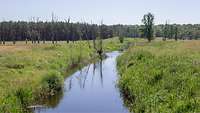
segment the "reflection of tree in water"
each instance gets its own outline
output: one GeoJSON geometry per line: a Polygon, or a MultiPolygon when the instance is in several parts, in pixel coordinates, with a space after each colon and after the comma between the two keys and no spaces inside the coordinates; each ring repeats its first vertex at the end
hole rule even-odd
{"type": "MultiPolygon", "coordinates": [[[[85,68],[87,69],[80,69],[79,73],[80,72],[81,73],[77,76],[75,76],[78,81],[79,85],[81,89],[85,88],[86,81],[90,67],[92,65],[90,65],[85,68]]],[[[71,84],[72,80],[68,81],[71,83],[69,85],[71,85],[71,86],[69,86],[68,91],[69,89],[70,91],[72,87],[72,83],[71,84]]],[[[73,77],[72,78],[73,80],[73,77]]]]}
{"type": "Polygon", "coordinates": [[[101,84],[103,88],[103,79],[102,66],[102,57],[99,63],[100,65],[100,74],[101,84]]]}
{"type": "Polygon", "coordinates": [[[71,90],[73,86],[73,82],[75,82],[72,80],[76,79],[78,82],[79,87],[82,89],[83,89],[87,86],[86,85],[88,78],[89,73],[90,71],[92,76],[91,79],[91,84],[93,85],[96,73],[97,74],[99,74],[100,78],[101,85],[103,86],[103,79],[102,66],[103,62],[102,64],[102,59],[100,59],[100,61],[96,63],[92,64],[91,64],[85,68],[79,70],[79,74],[77,76],[71,77],[68,81],[68,83],[66,87],[68,92],[69,91],[71,90]],[[95,72],[100,71],[97,73],[95,72]]]}
{"type": "Polygon", "coordinates": [[[92,84],[90,85],[93,85],[94,81],[93,83],[94,80],[96,67],[96,63],[94,63],[93,66],[93,73],[92,80],[92,84]]]}

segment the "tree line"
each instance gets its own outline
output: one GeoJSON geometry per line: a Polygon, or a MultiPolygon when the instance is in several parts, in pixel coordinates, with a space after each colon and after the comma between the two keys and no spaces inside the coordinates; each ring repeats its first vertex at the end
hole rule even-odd
{"type": "Polygon", "coordinates": [[[155,36],[158,37],[163,37],[165,41],[166,38],[170,39],[174,39],[176,40],[181,39],[185,40],[186,39],[190,40],[195,39],[200,39],[200,24],[182,24],[184,25],[176,24],[170,24],[166,22],[166,24],[160,25],[156,25],[155,28],[155,36]]]}
{"type": "Polygon", "coordinates": [[[5,44],[5,41],[11,41],[15,44],[16,41],[30,41],[33,43],[40,43],[41,40],[44,44],[46,40],[47,41],[52,41],[52,43],[57,43],[57,41],[68,41],[66,42],[80,40],[80,39],[85,40],[91,40],[97,37],[100,33],[100,27],[102,28],[101,33],[103,38],[107,38],[112,37],[113,33],[111,28],[106,25],[101,25],[82,23],[72,23],[68,20],[67,22],[41,22],[43,21],[37,22],[27,22],[21,21],[15,22],[11,21],[7,22],[1,22],[0,25],[0,43],[5,44]]]}
{"type": "MultiPolygon", "coordinates": [[[[107,25],[103,24],[99,25],[95,24],[81,23],[77,22],[77,23],[70,22],[70,19],[69,19],[65,21],[53,21],[49,22],[37,21],[32,21],[28,22],[22,21],[6,21],[0,22],[0,44],[5,44],[7,40],[8,41],[12,41],[14,45],[17,41],[26,41],[26,42],[30,41],[33,43],[45,43],[45,41],[52,41],[52,43],[57,43],[57,41],[65,41],[70,42],[68,41],[85,40],[91,40],[96,39],[96,38],[101,36],[102,39],[104,39],[116,36],[123,37],[144,37],[147,35],[151,35],[151,37],[155,36],[156,37],[163,37],[163,40],[170,39],[176,39],[174,40],[183,39],[199,39],[200,37],[200,25],[198,24],[182,24],[184,25],[176,24],[168,24],[166,21],[166,24],[154,25],[154,27],[152,22],[152,28],[147,28],[149,26],[141,25],[107,25]],[[148,32],[144,30],[153,30],[149,32],[151,34],[145,34],[148,32]]],[[[145,23],[145,19],[149,19],[147,15],[143,18],[142,22],[145,23]]]]}

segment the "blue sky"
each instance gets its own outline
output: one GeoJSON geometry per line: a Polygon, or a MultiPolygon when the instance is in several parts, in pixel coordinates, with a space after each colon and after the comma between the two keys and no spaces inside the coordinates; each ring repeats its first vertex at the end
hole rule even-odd
{"type": "Polygon", "coordinates": [[[155,16],[155,24],[165,23],[166,20],[168,20],[172,23],[179,23],[181,24],[186,23],[190,23],[194,24],[196,23],[200,23],[200,13],[199,15],[200,7],[200,0],[0,0],[0,20],[30,20],[31,17],[40,17],[41,20],[50,20],[52,11],[60,19],[58,20],[63,20],[69,17],[74,21],[83,21],[96,23],[100,23],[102,19],[105,24],[119,24],[117,23],[126,24],[141,24],[141,19],[144,14],[148,12],[152,12],[155,16]]]}

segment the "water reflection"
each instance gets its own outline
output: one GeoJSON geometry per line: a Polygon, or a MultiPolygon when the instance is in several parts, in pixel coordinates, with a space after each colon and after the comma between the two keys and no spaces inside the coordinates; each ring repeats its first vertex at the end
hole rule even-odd
{"type": "Polygon", "coordinates": [[[61,101],[64,95],[64,93],[65,92],[61,91],[59,92],[58,93],[56,96],[50,97],[49,96],[48,101],[45,102],[44,105],[51,108],[56,108],[57,106],[60,102],[60,99],[61,101]]]}
{"type": "Polygon", "coordinates": [[[115,87],[117,79],[116,61],[116,57],[120,54],[117,52],[107,53],[108,58],[87,66],[81,69],[73,74],[68,78],[65,81],[65,89],[63,94],[56,97],[56,102],[48,100],[46,105],[48,105],[48,108],[38,109],[35,110],[36,113],[57,113],[78,112],[128,112],[126,108],[123,105],[123,101],[121,100],[119,91],[117,87],[115,87]]]}
{"type": "Polygon", "coordinates": [[[92,75],[88,73],[90,72],[88,71],[91,71],[91,68],[93,73],[92,76],[93,74],[91,81],[92,84],[90,85],[93,85],[95,77],[95,75],[99,75],[100,76],[99,80],[100,78],[99,83],[100,81],[102,88],[103,86],[103,78],[102,65],[103,61],[101,58],[100,61],[96,63],[92,64],[89,65],[84,68],[79,70],[79,74],[76,74],[76,75],[69,78],[68,78],[67,82],[68,81],[65,85],[66,85],[66,91],[70,91],[71,90],[73,86],[71,85],[73,85],[72,82],[77,81],[77,82],[79,85],[80,89],[84,89],[87,83],[91,83],[87,81],[87,79],[88,75],[92,75]],[[74,80],[75,79],[77,80],[74,80]]]}

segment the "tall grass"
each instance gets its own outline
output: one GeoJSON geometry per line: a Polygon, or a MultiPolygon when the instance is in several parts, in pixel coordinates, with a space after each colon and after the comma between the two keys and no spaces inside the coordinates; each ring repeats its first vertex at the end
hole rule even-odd
{"type": "Polygon", "coordinates": [[[13,113],[24,112],[24,108],[26,108],[32,104],[34,104],[36,99],[39,97],[44,97],[55,95],[58,91],[62,89],[64,78],[66,75],[65,70],[71,66],[72,62],[76,62],[80,60],[79,55],[79,51],[83,52],[81,60],[90,60],[90,54],[92,50],[88,48],[85,42],[77,42],[73,44],[72,43],[68,44],[64,43],[54,45],[48,44],[36,45],[32,46],[30,45],[24,46],[22,45],[12,46],[11,45],[12,49],[6,49],[7,46],[0,46],[5,49],[0,50],[0,108],[0,112],[11,112],[13,113]],[[83,43],[81,51],[78,47],[79,43],[83,43]],[[72,44],[74,48],[69,49],[72,44]],[[72,55],[73,59],[69,56],[72,55]]]}
{"type": "Polygon", "coordinates": [[[200,112],[200,75],[200,62],[199,64],[200,57],[200,41],[184,41],[180,42],[153,42],[144,46],[135,46],[130,49],[124,54],[118,58],[118,66],[119,72],[121,76],[119,82],[119,86],[121,90],[126,105],[129,107],[130,111],[137,113],[145,112],[146,113],[185,113],[192,112],[190,113],[200,112]]]}

